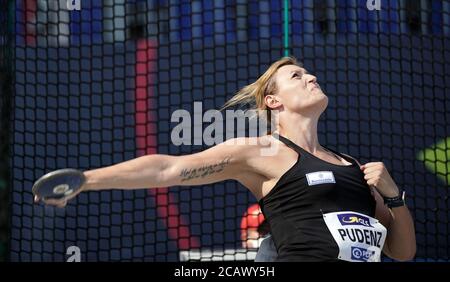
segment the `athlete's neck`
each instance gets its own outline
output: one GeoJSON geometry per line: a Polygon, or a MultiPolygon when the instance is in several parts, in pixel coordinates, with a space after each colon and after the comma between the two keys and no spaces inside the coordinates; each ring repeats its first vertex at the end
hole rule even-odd
{"type": "Polygon", "coordinates": [[[296,115],[292,115],[288,117],[286,116],[280,116],[280,123],[277,130],[278,134],[288,139],[297,145],[301,147],[306,150],[312,154],[314,154],[322,149],[318,141],[317,127],[318,123],[318,117],[308,117],[296,115]]]}

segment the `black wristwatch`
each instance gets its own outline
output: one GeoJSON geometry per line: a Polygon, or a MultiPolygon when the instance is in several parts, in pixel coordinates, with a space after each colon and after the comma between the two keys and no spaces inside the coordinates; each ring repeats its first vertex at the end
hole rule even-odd
{"type": "Polygon", "coordinates": [[[405,205],[405,191],[402,191],[399,196],[393,197],[383,197],[384,201],[385,204],[390,208],[400,207],[405,205]]]}

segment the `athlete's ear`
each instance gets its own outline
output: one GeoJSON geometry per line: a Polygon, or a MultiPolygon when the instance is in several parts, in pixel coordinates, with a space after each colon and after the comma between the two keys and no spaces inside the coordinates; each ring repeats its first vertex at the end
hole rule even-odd
{"type": "Polygon", "coordinates": [[[281,106],[282,105],[277,96],[273,95],[266,95],[264,98],[265,103],[268,108],[271,109],[275,109],[281,106]]]}

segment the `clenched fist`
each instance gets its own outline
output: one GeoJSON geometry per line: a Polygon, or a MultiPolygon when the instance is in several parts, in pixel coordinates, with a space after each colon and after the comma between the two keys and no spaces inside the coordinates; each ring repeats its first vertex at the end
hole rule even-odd
{"type": "Polygon", "coordinates": [[[382,162],[371,162],[365,164],[360,167],[364,174],[364,178],[369,186],[375,187],[380,194],[385,197],[395,197],[399,195],[399,190],[397,186],[387,170],[385,166],[382,162]]]}

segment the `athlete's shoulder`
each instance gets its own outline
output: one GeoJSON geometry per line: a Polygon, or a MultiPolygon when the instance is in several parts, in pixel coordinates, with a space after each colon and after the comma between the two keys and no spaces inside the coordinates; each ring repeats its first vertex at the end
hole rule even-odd
{"type": "Polygon", "coordinates": [[[236,159],[248,159],[246,160],[254,159],[259,157],[275,155],[277,150],[273,150],[276,144],[277,140],[270,135],[262,135],[264,136],[250,137],[243,137],[231,138],[218,145],[228,152],[236,157],[236,159]]]}
{"type": "Polygon", "coordinates": [[[242,137],[232,138],[227,140],[222,144],[225,145],[238,146],[242,148],[248,149],[255,148],[268,147],[272,145],[276,142],[276,139],[274,138],[270,135],[262,135],[264,136],[248,137],[242,137]]]}

